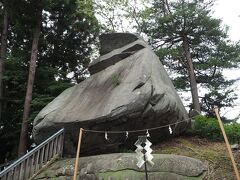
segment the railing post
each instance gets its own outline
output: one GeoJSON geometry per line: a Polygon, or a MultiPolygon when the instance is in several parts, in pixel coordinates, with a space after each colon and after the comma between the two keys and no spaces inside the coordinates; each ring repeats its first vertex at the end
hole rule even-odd
{"type": "Polygon", "coordinates": [[[61,158],[63,153],[64,139],[64,135],[62,133],[61,137],[60,150],[60,156],[61,158]]]}
{"type": "Polygon", "coordinates": [[[44,160],[43,164],[45,164],[46,161],[47,163],[49,151],[49,142],[46,146],[46,150],[44,156],[44,160]]]}
{"type": "Polygon", "coordinates": [[[39,166],[40,152],[40,148],[37,152],[35,163],[35,165],[34,169],[35,169],[34,173],[38,171],[39,170],[39,166]]]}
{"type": "Polygon", "coordinates": [[[20,168],[19,179],[22,180],[24,179],[25,165],[26,160],[22,162],[21,161],[20,168]]]}
{"type": "Polygon", "coordinates": [[[40,150],[40,156],[39,169],[42,168],[43,164],[44,156],[45,150],[45,146],[43,146],[40,150]]]}
{"type": "Polygon", "coordinates": [[[57,153],[56,154],[57,150],[56,152],[57,146],[57,142],[58,138],[57,136],[54,140],[53,147],[53,158],[57,153]]]}

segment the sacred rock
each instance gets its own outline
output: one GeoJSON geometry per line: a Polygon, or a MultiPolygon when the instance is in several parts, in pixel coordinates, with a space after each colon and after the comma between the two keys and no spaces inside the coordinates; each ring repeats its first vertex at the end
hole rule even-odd
{"type": "Polygon", "coordinates": [[[67,89],[41,110],[35,119],[33,125],[33,136],[36,143],[42,142],[59,129],[65,127],[65,136],[64,155],[75,156],[76,148],[78,139],[79,129],[81,127],[87,130],[95,130],[104,131],[100,133],[84,131],[81,149],[81,153],[86,155],[119,151],[119,148],[125,148],[133,145],[136,140],[138,135],[142,135],[146,132],[130,133],[126,137],[127,131],[156,128],[156,127],[165,126],[164,128],[159,128],[149,131],[153,143],[170,136],[168,124],[178,123],[171,126],[174,135],[184,132],[189,126],[188,115],[168,75],[159,59],[146,42],[134,34],[126,33],[113,33],[101,35],[101,56],[90,64],[89,69],[91,76],[79,84],[67,89]],[[108,133],[108,138],[105,137],[105,131],[122,131],[126,133],[108,133]]]}

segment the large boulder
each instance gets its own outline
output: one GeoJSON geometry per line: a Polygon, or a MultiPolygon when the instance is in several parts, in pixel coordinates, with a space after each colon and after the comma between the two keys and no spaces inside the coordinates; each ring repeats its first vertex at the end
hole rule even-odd
{"type": "MultiPolygon", "coordinates": [[[[97,156],[83,157],[79,159],[78,175],[77,179],[92,180],[145,180],[144,165],[142,168],[138,168],[136,164],[137,163],[136,154],[128,153],[119,153],[115,154],[101,155],[97,156]]],[[[200,160],[184,156],[164,154],[154,154],[153,160],[155,164],[152,166],[147,165],[148,175],[149,179],[154,180],[199,180],[203,179],[206,173],[207,169],[207,165],[200,161],[200,160]]],[[[63,180],[72,179],[74,171],[74,167],[75,159],[64,159],[54,163],[44,171],[35,177],[34,180],[55,179],[63,180]]]]}
{"type": "MultiPolygon", "coordinates": [[[[147,44],[140,38],[132,34],[114,33],[116,34],[103,35],[101,39],[107,44],[102,43],[102,55],[96,60],[91,63],[89,69],[91,76],[79,84],[67,89],[44,108],[36,117],[33,124],[33,136],[36,143],[40,143],[46,139],[57,130],[63,127],[65,128],[65,145],[64,154],[75,155],[76,145],[80,128],[107,131],[121,130],[125,131],[130,130],[146,129],[178,122],[188,119],[187,113],[167,73],[158,58],[147,44]]],[[[130,132],[127,141],[124,134],[109,134],[109,140],[105,141],[104,133],[84,133],[81,149],[81,153],[88,155],[98,153],[118,151],[122,145],[127,146],[133,144],[138,134],[130,132]]],[[[168,127],[151,131],[152,142],[158,141],[169,136],[168,127]]],[[[174,135],[184,131],[188,128],[190,121],[185,121],[172,126],[174,135]]]]}

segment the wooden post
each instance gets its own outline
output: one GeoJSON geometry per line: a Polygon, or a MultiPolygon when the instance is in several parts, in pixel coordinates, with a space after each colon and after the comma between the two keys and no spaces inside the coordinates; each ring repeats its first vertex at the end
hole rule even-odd
{"type": "Polygon", "coordinates": [[[80,151],[82,136],[83,128],[80,128],[79,136],[77,150],[76,159],[75,163],[74,176],[74,180],[76,180],[77,176],[78,168],[78,164],[80,151]]]}
{"type": "Polygon", "coordinates": [[[219,113],[217,105],[216,107],[215,105],[214,110],[215,112],[220,126],[222,133],[223,134],[226,145],[230,158],[232,162],[235,173],[237,180],[240,180],[240,178],[238,170],[233,156],[229,142],[224,129],[219,113]]]}

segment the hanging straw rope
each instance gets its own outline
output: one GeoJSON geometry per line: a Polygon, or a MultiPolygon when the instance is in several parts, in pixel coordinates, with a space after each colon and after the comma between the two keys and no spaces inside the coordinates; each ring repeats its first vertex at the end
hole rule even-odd
{"type": "Polygon", "coordinates": [[[131,133],[140,132],[144,132],[154,130],[168,127],[174,125],[179,124],[183,122],[186,122],[192,119],[190,118],[186,119],[184,119],[184,120],[173,123],[172,123],[165,125],[151,128],[136,130],[128,130],[114,131],[98,130],[83,129],[83,131],[88,132],[97,133],[101,133],[116,134],[126,134],[126,132],[131,133]]]}

